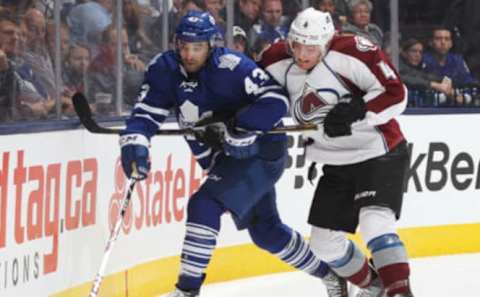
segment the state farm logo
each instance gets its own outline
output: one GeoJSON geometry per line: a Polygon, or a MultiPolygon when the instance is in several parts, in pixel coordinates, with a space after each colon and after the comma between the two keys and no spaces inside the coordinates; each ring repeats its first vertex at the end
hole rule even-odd
{"type": "MultiPolygon", "coordinates": [[[[111,232],[113,230],[118,218],[123,201],[126,195],[127,187],[127,180],[124,174],[121,164],[121,160],[117,159],[115,166],[114,177],[114,184],[115,188],[110,200],[108,209],[110,214],[108,215],[109,221],[109,226],[111,232]]],[[[123,221],[122,228],[125,234],[129,234],[132,224],[132,203],[130,203],[124,216],[123,221]]]]}
{"type": "MultiPolygon", "coordinates": [[[[140,230],[157,226],[163,224],[168,224],[185,221],[186,215],[186,211],[188,200],[200,186],[205,174],[192,155],[189,162],[177,155],[170,154],[166,156],[163,168],[153,168],[146,179],[140,182],[137,182],[131,198],[130,204],[126,212],[122,227],[123,233],[128,234],[135,230],[140,230]]],[[[111,230],[113,230],[124,198],[127,190],[127,179],[123,171],[120,159],[116,160],[114,174],[114,188],[109,203],[108,224],[111,230]]]]}

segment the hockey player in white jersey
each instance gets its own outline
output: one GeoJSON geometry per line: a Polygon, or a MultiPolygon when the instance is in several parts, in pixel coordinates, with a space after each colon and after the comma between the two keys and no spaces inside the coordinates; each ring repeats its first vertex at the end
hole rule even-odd
{"type": "Polygon", "coordinates": [[[299,14],[292,23],[287,41],[275,44],[264,52],[260,62],[288,91],[291,101],[291,114],[298,123],[318,124],[319,130],[305,134],[309,144],[306,148],[307,159],[323,164],[323,173],[315,192],[308,220],[312,226],[311,245],[317,256],[328,263],[336,273],[362,289],[356,296],[412,297],[409,279],[410,272],[407,254],[403,243],[397,234],[395,224],[400,215],[403,196],[403,182],[409,158],[405,139],[395,118],[405,110],[407,99],[407,91],[394,68],[381,50],[367,39],[357,36],[341,36],[336,34],[331,15],[309,8],[299,14]],[[373,266],[355,243],[347,239],[346,234],[356,232],[357,226],[372,255],[373,266]]]}

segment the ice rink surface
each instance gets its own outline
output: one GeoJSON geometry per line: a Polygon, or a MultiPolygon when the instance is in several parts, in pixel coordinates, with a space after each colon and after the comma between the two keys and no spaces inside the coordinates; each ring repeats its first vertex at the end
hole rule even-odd
{"type": "MultiPolygon", "coordinates": [[[[459,255],[412,259],[411,264],[412,286],[415,297],[480,297],[480,254],[463,254],[459,255]]],[[[208,285],[203,287],[201,297],[315,297],[327,297],[324,287],[320,281],[300,272],[290,272],[277,274],[208,285]]]]}

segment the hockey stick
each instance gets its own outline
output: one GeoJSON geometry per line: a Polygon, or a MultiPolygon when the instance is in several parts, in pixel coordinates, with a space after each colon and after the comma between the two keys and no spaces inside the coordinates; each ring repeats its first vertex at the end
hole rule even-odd
{"type": "MultiPolygon", "coordinates": [[[[119,129],[102,127],[94,120],[92,114],[91,109],[85,96],[81,93],[78,92],[73,95],[72,100],[74,107],[75,111],[78,116],[80,121],[87,130],[92,133],[101,134],[118,134],[123,130],[119,129]]],[[[269,131],[264,132],[261,134],[276,134],[290,132],[297,132],[313,130],[317,130],[317,125],[287,125],[287,126],[275,128],[269,131]]],[[[177,135],[194,134],[194,129],[190,128],[185,129],[161,129],[157,130],[156,135],[177,135]]]]}
{"type": "Polygon", "coordinates": [[[129,183],[128,190],[126,195],[122,202],[119,214],[118,215],[113,229],[111,232],[104,251],[104,255],[99,269],[93,282],[89,297],[97,297],[101,283],[103,279],[107,263],[112,250],[113,246],[117,239],[120,232],[121,228],[131,197],[133,190],[137,180],[134,178],[130,178],[129,183]]]}

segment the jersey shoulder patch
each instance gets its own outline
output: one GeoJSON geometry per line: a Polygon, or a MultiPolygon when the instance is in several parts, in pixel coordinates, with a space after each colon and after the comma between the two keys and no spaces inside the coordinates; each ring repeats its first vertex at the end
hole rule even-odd
{"type": "Polygon", "coordinates": [[[262,53],[259,58],[258,63],[264,69],[273,64],[280,61],[285,59],[290,58],[290,54],[288,52],[288,45],[286,41],[282,41],[275,43],[270,46],[265,50],[262,53]]]}
{"type": "Polygon", "coordinates": [[[331,49],[339,52],[352,54],[355,51],[363,53],[371,51],[375,51],[379,48],[366,38],[358,35],[352,35],[341,35],[337,36],[332,40],[331,49]]]}
{"type": "Polygon", "coordinates": [[[363,62],[369,64],[374,58],[378,54],[379,48],[366,38],[360,36],[354,35],[347,35],[343,36],[341,35],[334,38],[330,49],[339,53],[350,56],[363,62]]]}
{"type": "Polygon", "coordinates": [[[242,58],[233,54],[229,53],[222,55],[219,57],[219,61],[218,68],[223,69],[228,69],[232,71],[239,65],[242,59],[242,58]]]}
{"type": "Polygon", "coordinates": [[[373,51],[377,50],[378,47],[372,42],[368,39],[364,37],[358,35],[354,37],[356,47],[359,51],[364,52],[373,51]]]}

